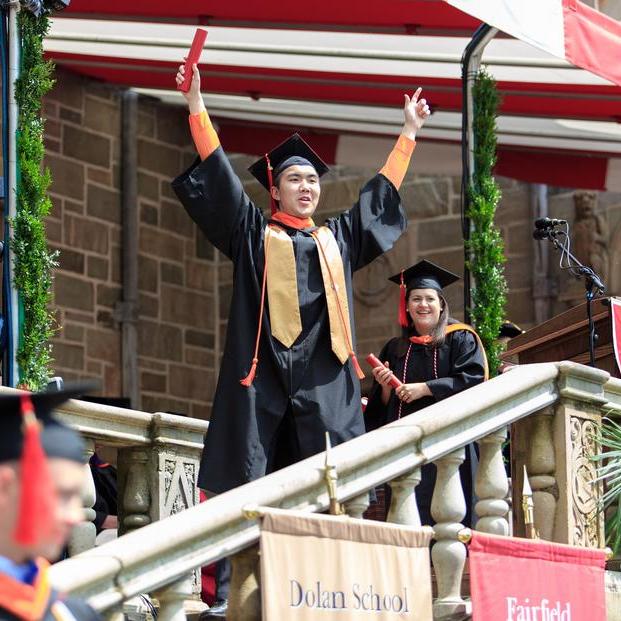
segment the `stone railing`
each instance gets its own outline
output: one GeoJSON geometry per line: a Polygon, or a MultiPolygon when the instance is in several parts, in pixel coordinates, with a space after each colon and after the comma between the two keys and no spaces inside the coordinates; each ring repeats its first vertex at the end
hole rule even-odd
{"type": "MultiPolygon", "coordinates": [[[[62,421],[80,431],[86,441],[86,459],[90,458],[97,447],[115,447],[118,451],[118,490],[119,530],[121,534],[160,520],[198,504],[197,476],[204,435],[208,425],[205,421],[164,413],[149,413],[72,399],[56,411],[62,421]]],[[[87,473],[83,497],[85,520],[74,529],[68,546],[70,555],[74,556],[95,546],[94,504],[95,492],[90,466],[85,465],[87,473]]],[[[193,589],[196,598],[200,592],[198,581],[194,580],[193,589]]],[[[0,387],[0,393],[16,392],[11,388],[0,387]]]]}
{"type": "MultiPolygon", "coordinates": [[[[460,595],[466,550],[459,538],[466,507],[458,471],[467,444],[477,442],[480,448],[480,461],[475,481],[477,530],[507,534],[507,479],[501,453],[507,427],[528,417],[532,426],[528,446],[521,452],[531,471],[531,485],[536,491],[537,526],[544,536],[569,543],[586,541],[576,536],[577,529],[555,526],[566,521],[569,508],[581,502],[573,485],[566,487],[567,499],[559,492],[564,471],[569,478],[572,456],[589,452],[578,444],[592,442],[588,434],[572,434],[573,419],[590,420],[596,427],[603,412],[621,408],[621,383],[605,373],[572,363],[550,363],[520,366],[502,376],[333,449],[332,458],[338,472],[337,495],[351,517],[360,517],[368,504],[368,490],[389,481],[394,494],[388,520],[417,526],[420,522],[415,500],[415,488],[420,479],[420,467],[426,462],[436,462],[438,474],[431,508],[436,540],[432,553],[438,591],[434,606],[435,619],[467,615],[469,606],[460,595]],[[565,430],[566,450],[553,451],[554,435],[550,430],[565,430]],[[542,493],[562,499],[541,511],[542,493]],[[550,467],[550,451],[555,453],[550,467]]],[[[247,621],[261,618],[255,571],[259,524],[244,517],[243,509],[256,505],[322,512],[330,505],[324,481],[324,455],[319,455],[219,496],[206,503],[137,530],[117,540],[53,566],[51,575],[55,587],[87,597],[94,607],[112,614],[125,600],[139,593],[155,593],[161,605],[160,614],[163,619],[183,618],[183,601],[191,595],[192,571],[225,556],[234,557],[229,618],[247,621]]],[[[598,487],[591,487],[591,497],[597,495],[598,487]]]]}

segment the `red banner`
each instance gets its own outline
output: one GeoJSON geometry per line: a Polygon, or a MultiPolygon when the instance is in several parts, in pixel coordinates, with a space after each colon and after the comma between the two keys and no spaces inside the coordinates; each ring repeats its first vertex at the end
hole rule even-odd
{"type": "Polygon", "coordinates": [[[615,357],[619,371],[621,371],[621,300],[614,298],[610,298],[611,306],[612,329],[613,343],[615,357]]]}
{"type": "Polygon", "coordinates": [[[469,551],[473,621],[606,621],[604,571],[605,563],[605,551],[582,548],[536,540],[531,540],[496,536],[474,532],[469,551]]]}

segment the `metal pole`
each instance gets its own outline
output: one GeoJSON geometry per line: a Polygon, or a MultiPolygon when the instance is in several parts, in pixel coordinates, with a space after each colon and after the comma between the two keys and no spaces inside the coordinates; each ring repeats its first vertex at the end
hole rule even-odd
{"type": "Polygon", "coordinates": [[[122,245],[123,300],[116,310],[122,325],[122,382],[124,395],[129,398],[132,409],[140,409],[140,395],[137,358],[138,354],[137,322],[138,318],[138,226],[137,187],[137,93],[131,90],[123,92],[122,103],[122,150],[121,154],[122,186],[122,245]]]}
{"type": "Polygon", "coordinates": [[[468,210],[468,196],[467,189],[473,179],[475,167],[474,160],[474,135],[472,123],[472,118],[474,109],[472,91],[475,78],[480,66],[482,54],[487,44],[496,34],[499,30],[486,24],[482,24],[475,32],[462,57],[462,182],[461,186],[462,200],[462,230],[464,242],[464,319],[466,323],[470,323],[471,290],[471,276],[468,267],[469,255],[467,244],[470,238],[471,223],[466,214],[468,210]]]}
{"type": "MultiPolygon", "coordinates": [[[[20,8],[19,1],[14,1],[8,7],[9,11],[8,28],[9,45],[8,106],[8,152],[7,156],[9,172],[8,194],[5,198],[8,203],[8,215],[10,219],[15,218],[17,211],[17,147],[16,143],[18,120],[18,108],[15,97],[15,82],[19,76],[20,60],[20,40],[17,16],[20,8]]],[[[10,367],[11,371],[7,382],[9,386],[15,387],[19,381],[19,371],[17,363],[17,351],[19,344],[19,299],[18,292],[14,286],[14,275],[15,269],[11,247],[13,236],[13,229],[9,225],[9,248],[5,248],[5,259],[8,263],[10,282],[8,293],[10,310],[10,325],[6,327],[10,331],[8,355],[11,361],[10,367]]]]}

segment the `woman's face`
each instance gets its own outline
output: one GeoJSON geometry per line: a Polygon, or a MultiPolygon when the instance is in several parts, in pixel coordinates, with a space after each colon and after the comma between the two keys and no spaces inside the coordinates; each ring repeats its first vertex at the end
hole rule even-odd
{"type": "Polygon", "coordinates": [[[433,289],[414,289],[410,291],[407,302],[407,310],[416,330],[419,335],[429,335],[438,324],[442,308],[442,304],[437,291],[433,289]]]}

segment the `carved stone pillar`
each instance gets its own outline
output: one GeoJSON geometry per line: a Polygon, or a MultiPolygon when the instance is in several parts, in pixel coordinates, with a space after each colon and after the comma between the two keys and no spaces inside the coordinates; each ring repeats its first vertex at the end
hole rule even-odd
{"type": "Polygon", "coordinates": [[[93,522],[96,516],[93,506],[95,502],[95,488],[91,470],[88,461],[94,452],[95,446],[93,440],[85,438],[85,455],[86,463],[84,466],[85,473],[82,494],[82,499],[84,510],[84,521],[74,527],[68,545],[69,556],[73,556],[94,547],[95,546],[96,528],[93,522]]]}
{"type": "Polygon", "coordinates": [[[143,448],[120,449],[118,457],[119,503],[119,534],[125,534],[130,531],[151,523],[150,511],[151,507],[151,497],[148,474],[150,455],[150,450],[143,448]]]}
{"type": "Polygon", "coordinates": [[[362,519],[364,513],[369,506],[369,496],[368,492],[363,494],[352,498],[345,502],[345,511],[350,517],[358,519],[362,519]]]}
{"type": "Polygon", "coordinates": [[[555,527],[554,539],[580,546],[591,547],[605,547],[604,515],[596,509],[603,492],[602,482],[596,482],[597,474],[597,464],[592,458],[601,451],[597,435],[601,424],[601,414],[593,408],[590,412],[583,407],[577,408],[576,403],[569,400],[562,400],[557,407],[555,426],[555,433],[559,462],[558,476],[559,490],[559,505],[555,527]]]}
{"type": "Polygon", "coordinates": [[[186,612],[184,607],[185,601],[189,599],[192,593],[191,578],[189,576],[169,585],[154,593],[159,603],[158,621],[186,621],[186,612]]]}
{"type": "Polygon", "coordinates": [[[254,545],[238,553],[231,558],[231,581],[227,617],[227,621],[261,621],[260,571],[259,558],[259,545],[254,545]]]}
{"type": "MultiPolygon", "coordinates": [[[[151,521],[157,521],[178,513],[199,504],[198,474],[200,457],[203,445],[204,422],[182,419],[184,427],[182,436],[179,428],[180,416],[157,412],[153,416],[152,431],[152,448],[150,452],[149,473],[148,481],[152,500],[149,514],[151,521]]],[[[192,588],[193,598],[200,604],[201,583],[200,578],[200,570],[193,571],[192,588]]]]}
{"type": "Polygon", "coordinates": [[[601,547],[605,545],[602,514],[597,512],[597,505],[602,493],[601,483],[595,483],[596,465],[591,458],[599,452],[597,433],[601,424],[602,406],[607,403],[604,393],[604,385],[610,375],[604,371],[563,361],[559,366],[558,389],[560,398],[556,406],[546,408],[515,424],[512,433],[512,467],[515,534],[524,536],[521,496],[523,483],[523,464],[527,466],[530,484],[532,489],[535,514],[535,525],[542,539],[582,546],[601,547]]]}
{"type": "Polygon", "coordinates": [[[433,605],[434,619],[444,619],[460,613],[467,613],[466,604],[461,596],[461,584],[466,555],[465,545],[458,540],[458,533],[464,527],[461,522],[466,514],[466,505],[458,468],[465,458],[465,449],[462,448],[437,460],[437,476],[431,506],[431,513],[436,523],[434,527],[436,542],[432,549],[432,560],[435,571],[438,591],[438,596],[433,605]]]}
{"type": "Polygon", "coordinates": [[[421,468],[417,468],[411,472],[390,482],[391,492],[391,502],[387,518],[388,522],[418,527],[422,525],[416,499],[415,489],[421,481],[421,468]]]}
{"type": "Polygon", "coordinates": [[[479,440],[480,455],[475,484],[475,490],[478,501],[475,506],[475,511],[478,517],[476,524],[476,530],[492,534],[508,536],[509,528],[507,517],[509,506],[506,500],[509,486],[503,459],[502,446],[508,431],[504,428],[479,440]]]}

